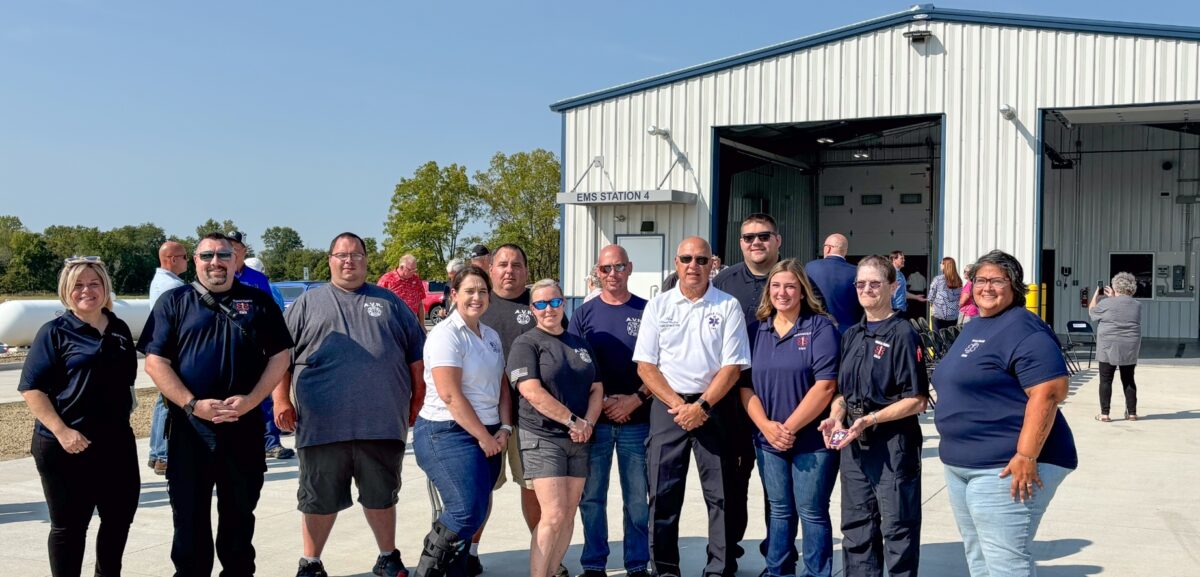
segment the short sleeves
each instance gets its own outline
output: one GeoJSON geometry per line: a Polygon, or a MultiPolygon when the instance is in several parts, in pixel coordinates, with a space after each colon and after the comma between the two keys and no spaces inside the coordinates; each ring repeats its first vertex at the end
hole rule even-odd
{"type": "Polygon", "coordinates": [[[1028,388],[1069,374],[1057,341],[1045,330],[1037,330],[1021,341],[1015,348],[1011,363],[1011,368],[1022,388],[1028,388]]]}
{"type": "Polygon", "coordinates": [[[723,338],[721,366],[740,366],[746,369],[750,364],[750,353],[749,338],[745,318],[738,305],[738,301],[731,299],[732,306],[728,307],[732,312],[726,316],[731,320],[725,326],[723,338]]]}
{"type": "Polygon", "coordinates": [[[660,348],[658,323],[660,298],[656,297],[650,300],[644,309],[633,356],[634,362],[643,362],[655,365],[659,364],[659,352],[660,348]]]}
{"type": "Polygon", "coordinates": [[[530,339],[524,338],[519,338],[511,344],[506,372],[510,382],[514,387],[524,380],[541,379],[538,349],[537,344],[530,339]]]}
{"type": "Polygon", "coordinates": [[[1108,303],[1110,299],[1106,298],[1098,301],[1094,307],[1089,310],[1089,316],[1091,320],[1096,321],[1103,320],[1105,314],[1109,308],[1108,303]]]}
{"type": "Polygon", "coordinates": [[[23,365],[18,391],[30,391],[35,390],[43,392],[50,396],[54,395],[54,382],[65,380],[65,375],[56,349],[54,335],[54,321],[50,321],[40,328],[33,341],[23,365]]]}
{"type": "Polygon", "coordinates": [[[179,291],[170,291],[156,301],[140,335],[137,349],[147,356],[151,354],[173,360],[177,357],[175,330],[175,302],[179,291]]]}
{"type": "MultiPolygon", "coordinates": [[[[424,347],[427,336],[419,325],[415,315],[410,314],[402,317],[403,328],[406,350],[405,348],[406,359],[409,365],[422,361],[424,357],[424,347]]],[[[400,302],[398,306],[407,309],[407,306],[400,302]]]]}
{"type": "Polygon", "coordinates": [[[268,359],[273,356],[292,347],[294,343],[292,337],[284,320],[282,312],[273,302],[269,294],[260,292],[262,296],[258,297],[262,302],[258,303],[259,309],[256,313],[256,319],[255,336],[268,359]]]}
{"type": "Polygon", "coordinates": [[[423,358],[426,368],[447,367],[463,368],[465,357],[467,353],[466,345],[458,331],[448,330],[432,331],[424,345],[423,358]]]}
{"type": "Polygon", "coordinates": [[[901,391],[901,398],[912,398],[918,396],[927,396],[929,392],[929,381],[919,335],[910,327],[903,327],[903,332],[897,337],[896,344],[898,351],[894,361],[896,365],[896,381],[901,391]]]}
{"type": "Polygon", "coordinates": [[[837,378],[840,361],[840,336],[831,322],[824,322],[819,325],[812,338],[812,366],[814,378],[818,380],[832,380],[837,378]]]}

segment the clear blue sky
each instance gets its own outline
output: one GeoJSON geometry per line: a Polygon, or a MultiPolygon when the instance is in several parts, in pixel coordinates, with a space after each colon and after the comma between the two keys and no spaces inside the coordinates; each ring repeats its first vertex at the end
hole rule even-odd
{"type": "MultiPolygon", "coordinates": [[[[233,218],[255,239],[270,225],[294,226],[309,246],[320,246],[342,229],[380,238],[394,184],[426,161],[465,164],[471,172],[484,168],[492,154],[544,148],[560,153],[560,118],[547,107],[557,100],[903,10],[904,2],[726,1],[485,2],[331,1],[183,1],[14,0],[0,4],[0,214],[16,214],[33,231],[54,224],[112,227],[153,221],[171,234],[187,235],[205,218],[233,218]]],[[[1000,2],[965,1],[941,6],[1018,13],[1200,26],[1194,1],[1033,1],[1000,2]]]]}

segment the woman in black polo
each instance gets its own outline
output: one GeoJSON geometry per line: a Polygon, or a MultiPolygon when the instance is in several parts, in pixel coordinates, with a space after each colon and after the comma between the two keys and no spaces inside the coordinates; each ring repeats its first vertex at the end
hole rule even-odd
{"type": "Polygon", "coordinates": [[[55,577],[80,576],[87,529],[94,511],[98,510],[101,522],[97,538],[96,575],[119,575],[129,528],[137,508],[140,484],[135,443],[129,420],[132,407],[131,391],[137,371],[135,347],[128,326],[111,312],[111,282],[104,265],[97,257],[69,258],[59,275],[58,294],[68,311],[42,326],[31,346],[18,387],[36,420],[31,449],[41,479],[51,522],[48,544],[51,573],[55,577]]]}
{"type": "Polygon", "coordinates": [[[865,320],[850,328],[842,337],[841,363],[838,375],[838,392],[833,401],[829,417],[819,425],[827,447],[842,451],[840,460],[844,574],[848,577],[881,576],[885,565],[891,577],[916,576],[918,570],[921,516],[921,431],[916,415],[924,409],[928,392],[928,379],[918,336],[909,322],[892,311],[891,298],[897,287],[895,270],[887,257],[869,256],[859,261],[855,283],[858,299],[865,312],[865,320]]]}

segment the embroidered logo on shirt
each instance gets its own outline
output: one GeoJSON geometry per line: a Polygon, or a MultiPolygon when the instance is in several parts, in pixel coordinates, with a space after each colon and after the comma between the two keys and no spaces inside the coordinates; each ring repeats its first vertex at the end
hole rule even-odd
{"type": "Polygon", "coordinates": [[[809,331],[804,333],[799,333],[794,339],[797,346],[799,350],[806,350],[810,343],[810,338],[811,334],[809,331]]]}
{"type": "Polygon", "coordinates": [[[368,315],[372,317],[380,317],[383,313],[383,308],[381,304],[377,302],[370,302],[364,303],[364,307],[365,307],[368,315]]]}
{"type": "Polygon", "coordinates": [[[873,352],[873,358],[877,360],[881,359],[890,349],[890,344],[875,339],[875,346],[873,352]]]}
{"type": "Polygon", "coordinates": [[[511,381],[516,381],[521,378],[526,376],[529,374],[527,368],[518,368],[510,372],[509,379],[511,381]]]}
{"type": "Polygon", "coordinates": [[[515,309],[514,313],[516,322],[520,325],[527,325],[531,321],[532,315],[530,310],[526,308],[515,309]]]}
{"type": "Polygon", "coordinates": [[[574,350],[580,358],[582,360],[587,363],[593,362],[586,348],[578,348],[574,350]]]}
{"type": "Polygon", "coordinates": [[[240,315],[244,315],[249,313],[251,309],[252,305],[252,300],[234,300],[233,302],[234,308],[240,315]]]}
{"type": "Polygon", "coordinates": [[[501,352],[498,343],[490,340],[486,342],[493,353],[499,354],[501,352]]]}
{"type": "Polygon", "coordinates": [[[634,337],[638,336],[640,325],[641,318],[637,318],[627,317],[626,321],[627,323],[627,334],[634,337]]]}
{"type": "Polygon", "coordinates": [[[706,322],[710,329],[715,330],[719,328],[723,319],[720,315],[716,314],[711,314],[706,318],[706,322]]]}
{"type": "Polygon", "coordinates": [[[965,358],[979,348],[983,344],[987,341],[983,339],[972,339],[971,343],[966,346],[960,357],[965,358]]]}

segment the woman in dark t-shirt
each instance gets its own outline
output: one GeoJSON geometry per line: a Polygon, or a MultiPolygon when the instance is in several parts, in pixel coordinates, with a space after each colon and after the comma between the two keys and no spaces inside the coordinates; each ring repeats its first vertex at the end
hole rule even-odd
{"type": "Polygon", "coordinates": [[[137,508],[140,484],[134,435],[129,423],[137,365],[135,347],[128,326],[112,313],[111,283],[103,262],[97,257],[68,258],[59,276],[58,294],[67,312],[42,326],[30,348],[18,387],[36,421],[31,450],[42,482],[51,524],[48,546],[51,573],[56,576],[80,576],[88,526],[93,513],[98,509],[101,522],[96,547],[96,574],[119,575],[128,532],[137,508]]]}
{"type": "Polygon", "coordinates": [[[1078,462],[1072,434],[1058,407],[1068,393],[1068,373],[1055,336],[1043,321],[1024,308],[1023,268],[1014,257],[997,250],[980,257],[974,268],[972,295],[980,313],[976,320],[966,325],[938,366],[932,378],[938,394],[936,425],[941,438],[939,453],[944,464],[948,495],[964,544],[971,576],[1032,575],[1035,571],[1030,547],[1041,519],[1061,482],[1078,462]]]}
{"type": "Polygon", "coordinates": [[[510,347],[507,370],[510,382],[518,388],[520,426],[518,430],[520,453],[526,479],[531,480],[541,511],[541,518],[533,533],[530,554],[530,574],[534,577],[551,577],[559,567],[572,536],[574,520],[586,479],[589,454],[588,443],[602,408],[603,388],[597,377],[590,347],[582,337],[566,332],[562,325],[564,299],[556,282],[548,279],[533,284],[530,293],[530,308],[537,322],[535,330],[528,331],[515,339],[510,347]]]}

